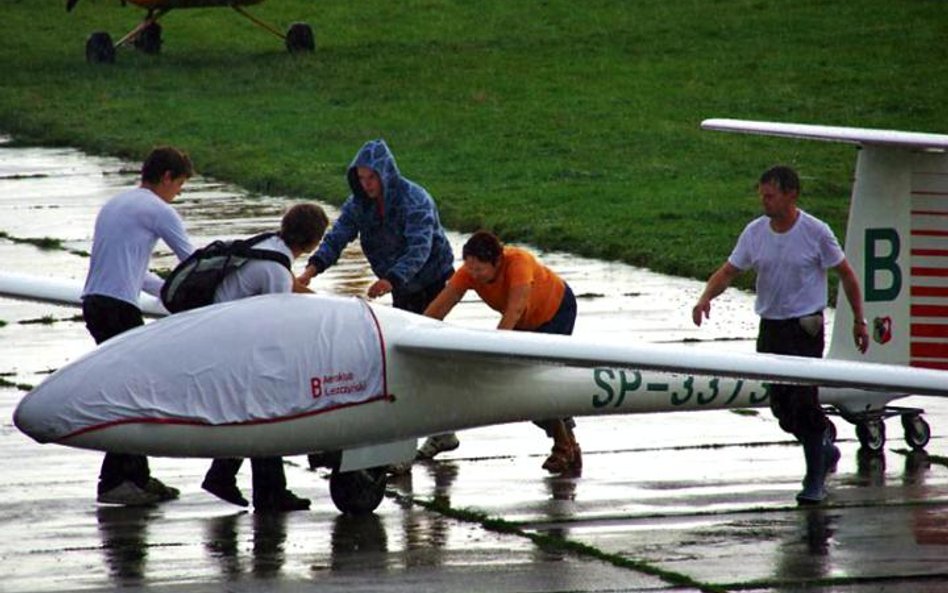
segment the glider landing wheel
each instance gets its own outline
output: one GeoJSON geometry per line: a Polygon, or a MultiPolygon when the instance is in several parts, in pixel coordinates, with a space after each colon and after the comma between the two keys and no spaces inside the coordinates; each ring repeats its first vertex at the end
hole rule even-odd
{"type": "Polygon", "coordinates": [[[135,38],[134,43],[135,48],[144,53],[153,55],[160,53],[162,42],[162,28],[160,24],[156,22],[155,21],[143,28],[135,38]]]}
{"type": "Polygon", "coordinates": [[[856,435],[862,447],[869,451],[877,452],[882,450],[884,446],[886,438],[885,433],[885,425],[881,418],[871,418],[856,424],[856,435]]]}
{"type": "Polygon", "coordinates": [[[86,56],[87,63],[114,63],[115,59],[115,49],[110,35],[106,32],[94,32],[88,37],[85,48],[86,56]]]}
{"type": "Polygon", "coordinates": [[[827,419],[827,426],[826,431],[828,435],[830,442],[835,443],[838,435],[837,428],[831,420],[827,419]]]}
{"type": "Polygon", "coordinates": [[[358,515],[371,513],[378,507],[384,496],[387,479],[385,467],[378,467],[346,472],[334,470],[330,477],[330,493],[332,501],[338,510],[344,513],[358,515]]]}
{"type": "Polygon", "coordinates": [[[904,431],[904,437],[907,444],[914,450],[921,450],[927,445],[931,437],[930,428],[927,422],[919,414],[909,414],[901,416],[901,420],[904,431]]]}
{"type": "Polygon", "coordinates": [[[290,53],[311,52],[315,50],[315,41],[314,34],[311,27],[306,23],[298,22],[292,24],[289,28],[285,37],[285,42],[287,49],[290,53]]]}

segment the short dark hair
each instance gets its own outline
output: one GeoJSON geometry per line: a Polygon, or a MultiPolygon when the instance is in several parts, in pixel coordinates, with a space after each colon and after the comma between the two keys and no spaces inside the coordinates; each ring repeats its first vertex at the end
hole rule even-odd
{"type": "Polygon", "coordinates": [[[321,207],[312,203],[300,203],[289,208],[282,218],[280,236],[289,248],[303,248],[319,241],[323,236],[329,223],[327,215],[321,207]]]}
{"type": "Polygon", "coordinates": [[[474,233],[463,246],[462,253],[463,260],[469,257],[473,257],[481,261],[496,266],[503,252],[503,245],[500,241],[492,232],[481,230],[474,233]]]}
{"type": "Polygon", "coordinates": [[[159,183],[166,172],[170,172],[173,179],[183,176],[190,178],[194,173],[192,162],[186,153],[176,148],[169,146],[162,146],[153,149],[143,163],[141,171],[141,181],[149,183],[159,183]]]}
{"type": "Polygon", "coordinates": [[[788,166],[778,165],[772,167],[764,172],[758,181],[758,185],[773,183],[777,188],[783,192],[796,191],[799,195],[801,188],[799,177],[795,170],[788,166]]]}

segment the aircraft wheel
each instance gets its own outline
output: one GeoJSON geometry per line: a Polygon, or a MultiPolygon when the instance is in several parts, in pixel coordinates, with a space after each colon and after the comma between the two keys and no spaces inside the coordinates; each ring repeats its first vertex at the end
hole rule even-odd
{"type": "Polygon", "coordinates": [[[115,49],[110,35],[106,32],[94,32],[88,37],[85,48],[86,56],[87,63],[114,63],[115,59],[115,49]]]}
{"type": "Polygon", "coordinates": [[[930,428],[927,422],[918,414],[909,414],[901,416],[901,420],[904,431],[904,437],[907,444],[914,450],[921,450],[927,445],[931,437],[930,428]]]}
{"type": "Polygon", "coordinates": [[[387,479],[385,468],[379,467],[347,472],[333,471],[330,477],[330,495],[335,506],[340,512],[358,515],[371,513],[378,507],[384,496],[387,479]]]}
{"type": "Polygon", "coordinates": [[[886,438],[885,433],[885,423],[880,419],[872,419],[856,424],[856,434],[862,447],[870,451],[881,451],[884,446],[886,438]]]}
{"type": "Polygon", "coordinates": [[[134,41],[135,48],[144,53],[153,55],[160,53],[162,42],[162,28],[159,23],[153,22],[141,31],[134,41]]]}
{"type": "Polygon", "coordinates": [[[297,22],[290,26],[286,35],[285,41],[287,49],[290,53],[296,53],[305,51],[310,52],[315,51],[315,38],[311,27],[307,23],[297,22]]]}
{"type": "Polygon", "coordinates": [[[829,438],[831,442],[835,443],[838,435],[837,428],[831,420],[827,419],[827,431],[829,438]]]}

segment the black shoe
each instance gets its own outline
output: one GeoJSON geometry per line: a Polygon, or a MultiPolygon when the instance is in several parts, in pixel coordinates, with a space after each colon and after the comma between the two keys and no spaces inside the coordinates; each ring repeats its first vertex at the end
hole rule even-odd
{"type": "Polygon", "coordinates": [[[249,502],[242,494],[239,488],[234,484],[226,484],[205,479],[201,486],[205,490],[210,493],[225,501],[238,506],[245,507],[249,506],[249,502]]]}
{"type": "Polygon", "coordinates": [[[166,485],[156,478],[150,477],[145,485],[143,489],[147,492],[153,494],[159,498],[159,502],[163,502],[178,499],[180,495],[180,491],[176,488],[166,485]]]}
{"type": "Polygon", "coordinates": [[[281,493],[271,496],[267,496],[259,499],[255,497],[254,502],[254,508],[255,512],[286,512],[304,510],[309,510],[311,503],[310,499],[302,498],[297,496],[289,490],[286,490],[281,493]]]}

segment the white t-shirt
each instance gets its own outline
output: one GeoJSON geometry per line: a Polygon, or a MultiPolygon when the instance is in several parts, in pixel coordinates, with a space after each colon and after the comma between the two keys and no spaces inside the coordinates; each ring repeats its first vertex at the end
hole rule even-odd
{"type": "MultiPolygon", "coordinates": [[[[251,260],[229,275],[224,279],[215,291],[214,303],[220,303],[263,294],[280,293],[288,293],[292,291],[293,283],[293,277],[290,271],[279,262],[267,260],[251,260]]],[[[273,236],[255,245],[254,248],[272,251],[284,254],[292,263],[293,257],[291,250],[279,236],[273,236]]]]}
{"type": "Polygon", "coordinates": [[[110,199],[102,208],[96,218],[90,264],[82,296],[94,294],[112,297],[138,306],[140,291],[144,290],[150,294],[158,295],[163,281],[156,275],[148,271],[148,264],[153,250],[159,238],[168,245],[180,260],[186,259],[194,249],[186,232],[182,221],[175,209],[150,190],[140,187],[122,193],[110,199]]]}
{"type": "Polygon", "coordinates": [[[755,312],[764,319],[784,319],[800,317],[823,310],[827,303],[827,270],[841,264],[845,256],[834,234],[827,224],[799,209],[799,216],[793,227],[785,233],[778,233],[772,230],[769,217],[762,216],[749,223],[745,228],[728,260],[730,264],[741,270],[753,269],[757,272],[755,312]]]}

